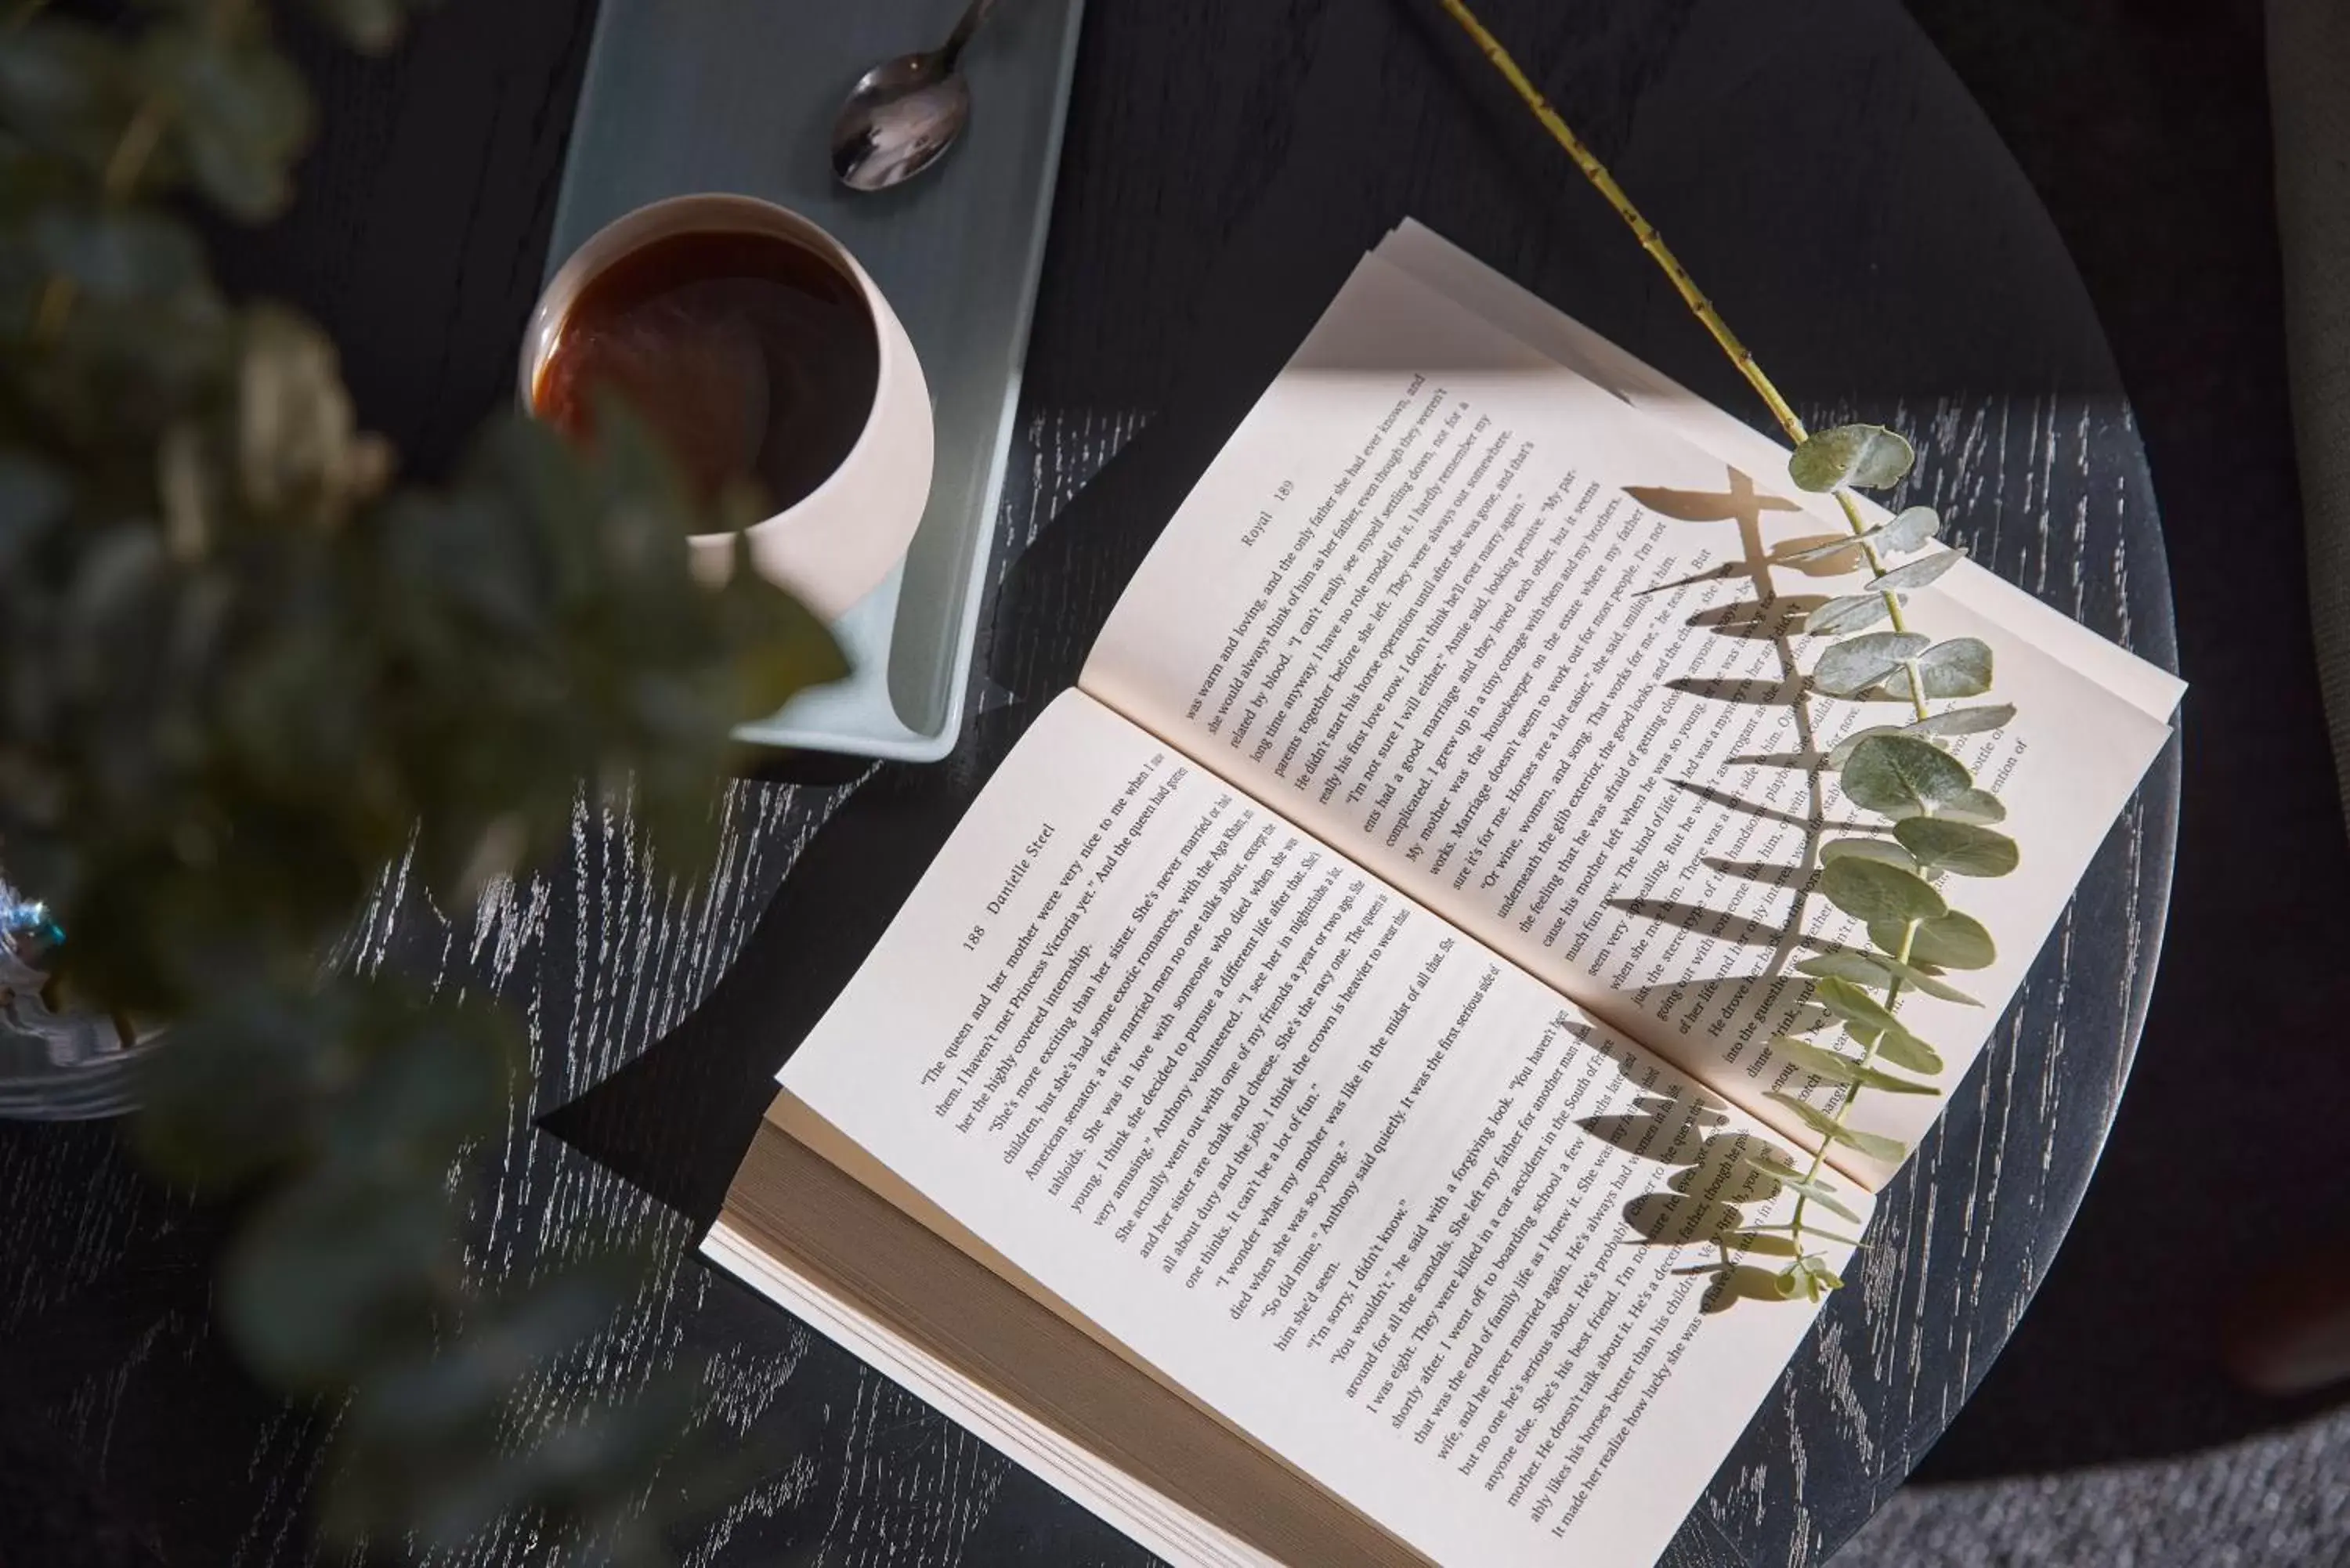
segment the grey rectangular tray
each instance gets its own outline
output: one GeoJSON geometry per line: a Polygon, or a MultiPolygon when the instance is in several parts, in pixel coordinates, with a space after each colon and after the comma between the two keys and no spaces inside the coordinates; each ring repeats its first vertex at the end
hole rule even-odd
{"type": "Polygon", "coordinates": [[[849,84],[883,58],[934,47],[951,29],[963,0],[842,5],[837,0],[602,0],[556,214],[548,272],[610,219],[664,195],[733,191],[799,211],[835,234],[868,270],[907,327],[935,404],[936,466],[930,503],[901,568],[833,625],[852,663],[852,675],[736,732],[749,742],[923,762],[944,756],[956,742],[1051,203],[1083,0],[1024,0],[1001,5],[962,57],[975,105],[967,135],[931,171],[897,191],[860,196],[835,185],[827,156],[830,122],[849,84]]]}

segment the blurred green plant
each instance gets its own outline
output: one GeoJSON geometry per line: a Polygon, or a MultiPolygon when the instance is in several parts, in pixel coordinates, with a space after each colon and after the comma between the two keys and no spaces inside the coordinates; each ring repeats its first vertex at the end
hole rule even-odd
{"type": "MultiPolygon", "coordinates": [[[[61,981],[82,1004],[164,1028],[132,1136],[158,1172],[248,1201],[215,1293],[218,1316],[250,1368],[276,1389],[340,1404],[321,1526],[330,1538],[419,1552],[452,1545],[518,1513],[542,1536],[625,1557],[651,1548],[660,1512],[644,1507],[687,1420],[692,1376],[551,1430],[530,1391],[552,1358],[590,1353],[644,1282],[645,1261],[615,1247],[585,1247],[568,1268],[497,1300],[469,1290],[460,1265],[469,1147],[507,1134],[526,1101],[519,1024],[494,1006],[430,997],[395,974],[329,971],[325,961],[385,869],[403,856],[445,908],[563,843],[580,789],[624,796],[669,869],[690,877],[712,850],[729,727],[843,668],[821,625],[746,570],[712,590],[689,573],[682,536],[731,520],[702,516],[642,431],[608,418],[598,452],[584,454],[516,413],[495,420],[448,488],[394,487],[389,446],[359,429],[328,340],[287,310],[224,297],[188,214],[202,208],[255,223],[284,207],[314,110],[258,0],[147,0],[99,24],[23,0],[0,25],[0,862],[54,908],[67,931],[61,981]]],[[[307,0],[312,18],[359,48],[386,47],[403,24],[403,0],[307,0]]]]}

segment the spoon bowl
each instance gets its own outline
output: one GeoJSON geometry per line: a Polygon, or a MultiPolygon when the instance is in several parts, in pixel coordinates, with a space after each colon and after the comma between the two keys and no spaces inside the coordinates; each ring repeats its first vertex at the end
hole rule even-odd
{"type": "Polygon", "coordinates": [[[962,134],[971,118],[971,88],[956,67],[962,49],[985,18],[993,0],[972,0],[951,36],[937,49],[901,57],[875,67],[858,80],[844,101],[832,129],[831,161],[836,178],[849,189],[869,192],[893,187],[926,171],[962,134]]]}
{"type": "Polygon", "coordinates": [[[924,171],[959,138],[970,117],[971,97],[967,80],[935,51],[904,57],[875,67],[858,80],[836,119],[830,151],[836,178],[853,190],[870,192],[889,188],[924,171]]]}

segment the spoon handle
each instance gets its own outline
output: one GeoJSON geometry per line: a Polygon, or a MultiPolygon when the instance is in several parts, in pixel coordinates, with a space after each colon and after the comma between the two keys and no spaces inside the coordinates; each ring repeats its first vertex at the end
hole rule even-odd
{"type": "Polygon", "coordinates": [[[962,51],[986,19],[995,0],[971,0],[954,29],[940,50],[944,68],[952,70],[962,51]]]}

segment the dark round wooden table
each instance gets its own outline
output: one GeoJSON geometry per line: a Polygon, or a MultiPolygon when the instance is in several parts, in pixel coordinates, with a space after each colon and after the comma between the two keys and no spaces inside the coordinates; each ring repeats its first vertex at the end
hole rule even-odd
{"type": "MultiPolygon", "coordinates": [[[[698,1262],[691,1249],[765,1100],[765,1082],[884,923],[926,857],[1038,705],[1065,683],[1153,530],[1364,248],[1414,214],[1744,418],[1762,413],[1614,220],[1462,49],[1427,0],[1097,0],[1087,23],[970,720],[954,757],[930,769],[797,766],[743,780],[730,796],[731,850],[702,891],[645,876],[621,825],[582,810],[572,855],[473,911],[389,898],[365,919],[366,952],[528,1010],[543,1116],[487,1161],[472,1259],[491,1280],[527,1270],[588,1227],[616,1225],[663,1248],[669,1271],[596,1379],[546,1387],[557,1412],[688,1353],[711,1353],[707,1411],[756,1461],[754,1489],[679,1547],[690,1563],[1134,1563],[1142,1552],[848,1356],[698,1262]]],[[[1616,169],[1809,419],[1865,416],[1923,437],[1914,485],[1995,569],[2158,663],[2176,662],[2163,542],[2141,447],[2091,306],[2042,208],[1964,91],[1893,0],[1489,0],[1487,18],[1616,169]]],[[[1870,1251],[1680,1532],[1670,1563],[1816,1563],[1859,1527],[1945,1428],[2005,1342],[2065,1234],[2125,1084],[2161,945],[2179,776],[2174,742],[2111,837],[1991,1049],[1879,1209],[1870,1251]]],[[[232,276],[304,304],[338,335],[364,412],[429,473],[507,392],[514,342],[535,292],[593,12],[577,0],[461,0],[388,61],[354,62],[307,46],[328,128],[297,212],[270,233],[224,241],[232,276]]],[[[0,1432],[47,1455],[57,1508],[87,1539],[141,1542],[170,1563],[255,1568],[307,1561],[301,1523],[333,1413],[288,1409],[244,1383],[207,1324],[208,1268],[224,1221],[144,1181],[104,1127],[0,1126],[0,1432]]],[[[473,1563],[539,1561],[520,1538],[485,1542],[473,1563]]]]}

